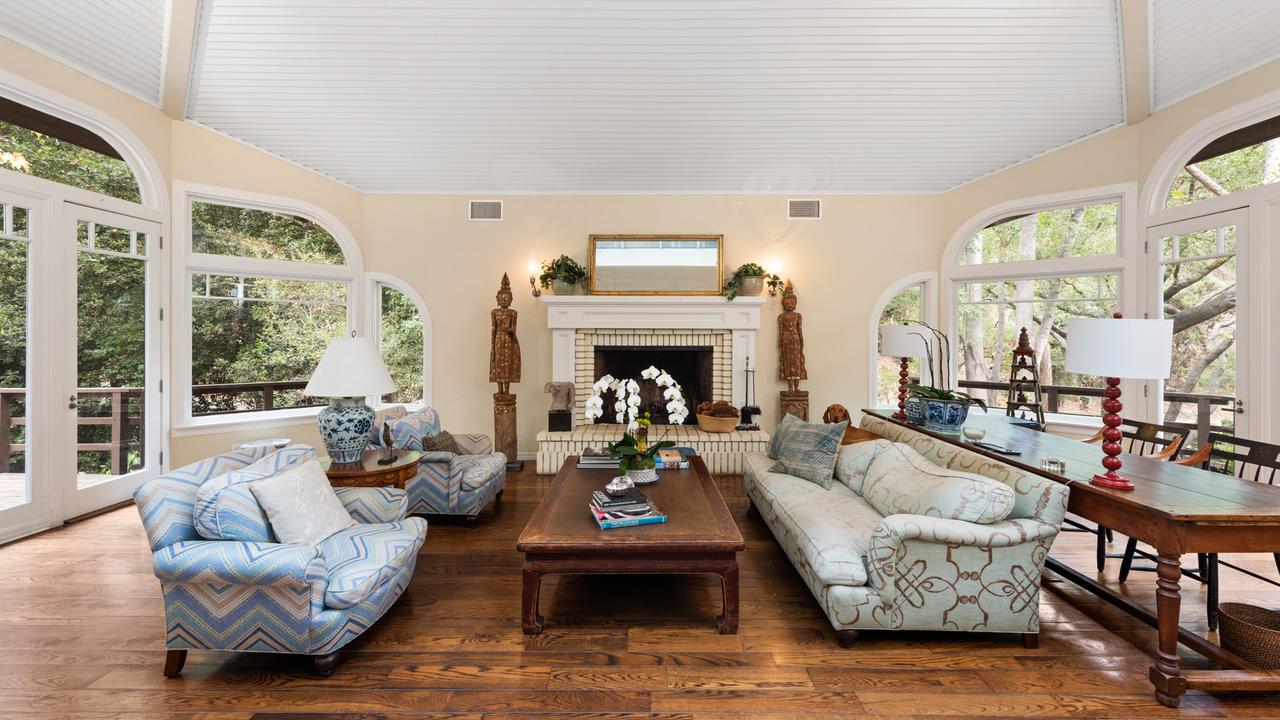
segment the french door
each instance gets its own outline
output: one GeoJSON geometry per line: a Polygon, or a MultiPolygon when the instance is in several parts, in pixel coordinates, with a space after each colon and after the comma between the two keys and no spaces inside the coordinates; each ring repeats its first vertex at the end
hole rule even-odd
{"type": "Polygon", "coordinates": [[[162,436],[160,389],[161,352],[159,311],[161,295],[158,223],[72,202],[41,190],[52,184],[26,177],[0,187],[0,543],[127,499],[138,484],[160,471],[162,436]]]}
{"type": "Polygon", "coordinates": [[[1252,412],[1258,386],[1254,365],[1257,335],[1250,307],[1251,285],[1248,208],[1238,208],[1147,228],[1147,250],[1152,261],[1148,316],[1175,320],[1172,374],[1161,390],[1156,415],[1162,422],[1189,426],[1192,430],[1191,442],[1198,445],[1203,435],[1210,431],[1256,438],[1252,412]]]}

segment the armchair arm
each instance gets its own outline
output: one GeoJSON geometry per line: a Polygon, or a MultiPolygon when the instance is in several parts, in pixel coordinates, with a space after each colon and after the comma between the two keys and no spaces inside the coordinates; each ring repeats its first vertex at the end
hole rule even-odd
{"type": "Polygon", "coordinates": [[[335,487],[334,491],[349,514],[358,522],[366,524],[388,523],[404,519],[407,508],[407,494],[405,490],[389,487],[335,487]]]}
{"type": "Polygon", "coordinates": [[[156,577],[163,581],[230,584],[246,586],[283,586],[301,588],[325,578],[324,563],[315,548],[305,546],[250,542],[204,540],[200,541],[182,541],[156,551],[153,556],[153,567],[156,577]]]}
{"type": "Polygon", "coordinates": [[[1057,526],[1029,518],[1009,520],[987,525],[949,519],[906,514],[884,517],[875,529],[868,554],[869,581],[881,593],[883,605],[897,604],[901,592],[918,592],[921,585],[935,572],[950,572],[958,561],[967,571],[981,575],[987,571],[999,576],[1017,565],[1023,569],[1016,574],[1038,577],[1049,548],[1059,531],[1057,526]],[[969,548],[974,556],[961,559],[955,550],[969,548]],[[940,567],[929,568],[931,561],[940,567]]]}
{"type": "Polygon", "coordinates": [[[464,454],[472,455],[492,453],[495,447],[493,441],[488,435],[480,434],[454,434],[453,437],[464,454]]]}

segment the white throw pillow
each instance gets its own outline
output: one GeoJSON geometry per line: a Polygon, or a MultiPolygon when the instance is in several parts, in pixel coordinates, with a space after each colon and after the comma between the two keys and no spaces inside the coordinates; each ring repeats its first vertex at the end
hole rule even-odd
{"type": "Polygon", "coordinates": [[[861,495],[865,478],[869,467],[882,450],[893,445],[891,441],[882,438],[870,441],[859,442],[843,446],[839,452],[834,474],[836,478],[856,493],[861,495]]]}
{"type": "Polygon", "coordinates": [[[251,483],[250,489],[268,517],[273,531],[280,543],[314,546],[335,533],[356,524],[337,496],[317,459],[313,458],[270,477],[251,483]]]}

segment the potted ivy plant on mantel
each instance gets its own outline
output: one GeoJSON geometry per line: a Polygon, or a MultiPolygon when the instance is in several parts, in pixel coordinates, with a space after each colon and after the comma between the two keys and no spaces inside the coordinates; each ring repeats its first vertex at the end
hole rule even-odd
{"type": "Polygon", "coordinates": [[[906,403],[906,412],[909,421],[918,424],[923,423],[926,429],[936,432],[954,434],[960,432],[971,406],[976,405],[982,408],[984,412],[988,409],[983,401],[959,390],[950,388],[951,383],[948,370],[950,353],[950,341],[946,335],[926,323],[916,321],[911,326],[920,330],[914,333],[924,342],[926,362],[933,382],[940,381],[940,386],[911,383],[907,387],[911,394],[906,403]],[[939,349],[935,362],[934,346],[939,349]]]}
{"type": "Polygon", "coordinates": [[[747,296],[759,296],[767,283],[771,293],[776,293],[782,285],[782,280],[778,275],[769,273],[760,265],[755,263],[747,263],[738,267],[725,282],[722,291],[727,301],[733,301],[738,295],[747,296]]]}
{"type": "Polygon", "coordinates": [[[539,277],[540,286],[544,289],[550,288],[555,295],[571,295],[582,294],[578,291],[585,289],[587,277],[587,270],[580,264],[567,255],[562,255],[552,261],[544,261],[541,265],[541,273],[539,277]]]}

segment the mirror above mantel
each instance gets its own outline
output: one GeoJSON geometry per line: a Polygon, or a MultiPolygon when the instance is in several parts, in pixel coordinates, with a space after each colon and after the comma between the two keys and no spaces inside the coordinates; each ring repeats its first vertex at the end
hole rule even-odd
{"type": "Polygon", "coordinates": [[[594,295],[720,295],[722,282],[723,235],[591,235],[589,249],[590,275],[590,292],[594,295]]]}

